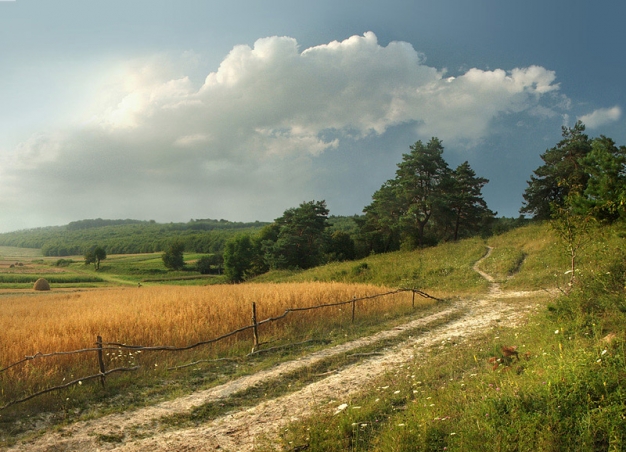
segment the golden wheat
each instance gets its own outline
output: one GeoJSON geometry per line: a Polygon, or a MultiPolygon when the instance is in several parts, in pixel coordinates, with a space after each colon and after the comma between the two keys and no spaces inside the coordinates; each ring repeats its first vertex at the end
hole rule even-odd
{"type": "MultiPolygon", "coordinates": [[[[52,293],[0,298],[0,368],[37,352],[46,353],[94,347],[96,335],[102,336],[104,341],[149,346],[165,345],[184,346],[217,337],[251,323],[251,304],[256,302],[259,320],[280,315],[288,308],[305,307],[351,300],[388,291],[378,286],[337,283],[288,283],[284,284],[255,284],[197,287],[169,286],[113,289],[68,293],[52,293]]],[[[285,319],[260,326],[261,338],[279,337],[283,339],[295,334],[304,335],[322,326],[326,328],[334,324],[349,324],[351,317],[351,304],[343,306],[291,313],[285,319]]],[[[35,388],[43,385],[33,383],[33,378],[48,380],[48,376],[59,374],[59,378],[51,378],[50,383],[70,372],[86,375],[95,373],[94,358],[80,355],[61,358],[48,358],[16,367],[0,375],[4,382],[19,380],[22,388],[35,388]]],[[[401,306],[411,306],[411,293],[402,293],[394,295],[358,302],[356,313],[358,319],[376,318],[401,306]]],[[[247,331],[215,345],[212,349],[213,354],[240,343],[251,346],[251,332],[247,331]]],[[[134,363],[134,355],[127,360],[119,360],[120,352],[109,354],[106,368],[125,363],[134,363]]]]}

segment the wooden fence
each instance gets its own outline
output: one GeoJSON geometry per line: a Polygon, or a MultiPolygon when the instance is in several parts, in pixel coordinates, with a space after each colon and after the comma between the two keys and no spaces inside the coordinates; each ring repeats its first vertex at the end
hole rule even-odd
{"type": "MultiPolygon", "coordinates": [[[[202,341],[182,347],[168,346],[153,346],[131,345],[115,342],[103,342],[102,337],[98,335],[95,343],[95,347],[69,351],[44,353],[38,352],[23,359],[0,369],[1,373],[30,361],[66,355],[92,353],[96,354],[99,371],[97,374],[77,378],[64,384],[48,388],[21,398],[12,400],[0,407],[0,411],[14,405],[53,391],[64,389],[75,385],[79,385],[86,381],[98,379],[104,388],[107,376],[114,373],[137,371],[141,366],[121,367],[106,370],[103,354],[105,350],[113,350],[126,349],[136,351],[183,351],[214,343],[248,330],[252,330],[253,347],[250,355],[262,352],[259,348],[261,344],[259,337],[259,326],[280,320],[292,313],[339,306],[351,304],[351,322],[355,321],[356,306],[358,301],[364,301],[392,295],[404,292],[412,292],[412,307],[415,307],[415,295],[439,301],[441,300],[417,289],[399,289],[392,291],[358,298],[354,297],[351,300],[306,307],[298,307],[286,309],[281,315],[258,321],[256,303],[252,302],[252,323],[212,339],[202,341]]],[[[227,358],[212,360],[202,360],[168,369],[169,370],[178,369],[194,365],[202,362],[219,361],[227,358]]],[[[290,345],[298,345],[303,343],[290,345]]]]}

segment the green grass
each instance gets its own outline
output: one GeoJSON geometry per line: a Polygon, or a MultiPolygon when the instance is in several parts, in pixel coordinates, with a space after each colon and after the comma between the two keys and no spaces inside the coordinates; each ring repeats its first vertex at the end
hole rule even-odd
{"type": "Polygon", "coordinates": [[[480,239],[470,239],[454,243],[447,243],[436,247],[413,251],[405,251],[376,255],[357,261],[334,263],[300,272],[286,271],[275,271],[255,278],[254,282],[292,282],[315,281],[334,281],[377,284],[392,287],[405,287],[448,294],[475,294],[487,289],[488,283],[472,270],[472,265],[485,254],[486,248],[484,241],[480,239]]]}
{"type": "Polygon", "coordinates": [[[626,412],[624,383],[626,378],[625,348],[623,338],[607,344],[597,335],[585,335],[572,328],[559,316],[545,315],[545,311],[522,329],[494,329],[466,343],[435,348],[408,365],[397,368],[350,400],[337,400],[335,404],[348,403],[348,408],[338,415],[326,412],[292,425],[283,436],[283,443],[313,451],[358,450],[397,451],[445,450],[454,451],[508,450],[523,451],[565,450],[570,451],[623,450],[626,445],[626,412]],[[501,356],[502,345],[517,345],[522,358],[494,369],[488,359],[501,356]]]}
{"type": "MultiPolygon", "coordinates": [[[[310,418],[294,423],[283,433],[281,446],[310,451],[440,451],[617,451],[626,450],[626,265],[622,227],[618,225],[593,232],[593,239],[581,254],[580,280],[566,296],[562,296],[547,306],[538,304],[528,323],[520,328],[493,328],[477,338],[433,348],[407,365],[398,367],[349,400],[338,400],[327,410],[320,410],[310,418]],[[517,346],[520,358],[508,360],[502,353],[502,346],[517,346]],[[348,408],[334,416],[332,409],[341,403],[348,403],[348,408]]],[[[562,245],[552,237],[546,225],[532,225],[488,240],[496,249],[482,268],[508,280],[505,286],[532,289],[555,283],[566,262],[561,251],[562,245]],[[521,266],[518,250],[526,256],[521,266]]],[[[265,449],[274,450],[268,443],[265,449]]]]}

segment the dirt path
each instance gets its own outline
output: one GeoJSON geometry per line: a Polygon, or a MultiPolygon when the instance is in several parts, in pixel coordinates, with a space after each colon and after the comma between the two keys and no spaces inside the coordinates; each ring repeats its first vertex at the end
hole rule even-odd
{"type": "MultiPolygon", "coordinates": [[[[302,359],[284,363],[272,369],[246,376],[211,389],[199,392],[151,407],[110,415],[90,421],[80,422],[67,427],[60,432],[48,432],[33,442],[16,446],[10,451],[85,451],[108,450],[131,451],[202,451],[211,450],[252,451],[259,437],[270,438],[289,422],[306,416],[317,409],[335,409],[339,404],[348,402],[350,397],[366,385],[389,370],[412,360],[430,347],[448,340],[461,342],[493,325],[512,325],[519,321],[528,307],[523,303],[504,304],[501,299],[526,295],[525,293],[503,293],[490,276],[479,270],[479,261],[473,268],[492,283],[490,293],[484,299],[476,301],[460,301],[439,312],[380,333],[313,353],[302,359]],[[380,350],[381,354],[349,366],[302,389],[280,397],[262,402],[251,408],[238,410],[195,428],[186,428],[163,431],[155,427],[163,416],[186,412],[209,402],[222,400],[236,393],[314,364],[331,356],[345,353],[434,323],[440,324],[427,332],[411,338],[391,348],[380,350]],[[442,320],[454,314],[461,314],[460,318],[441,324],[442,320]],[[100,442],[101,438],[116,438],[116,442],[100,442]],[[138,430],[147,438],[136,439],[138,430]]],[[[483,258],[489,255],[491,248],[483,258]]]]}

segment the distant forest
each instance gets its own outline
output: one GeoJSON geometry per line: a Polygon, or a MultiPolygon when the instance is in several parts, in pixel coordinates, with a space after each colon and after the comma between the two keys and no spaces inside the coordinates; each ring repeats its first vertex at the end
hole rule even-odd
{"type": "Polygon", "coordinates": [[[97,218],[72,222],[67,225],[24,230],[0,234],[0,246],[11,246],[27,248],[40,248],[44,256],[60,256],[81,255],[96,244],[106,249],[108,254],[126,254],[160,252],[164,250],[172,240],[177,239],[183,241],[186,251],[201,253],[221,253],[225,242],[238,232],[254,233],[269,223],[257,222],[245,223],[222,220],[203,219],[191,220],[186,223],[175,223],[161,224],[154,221],[144,221],[127,219],[121,220],[109,220],[97,218]]]}

